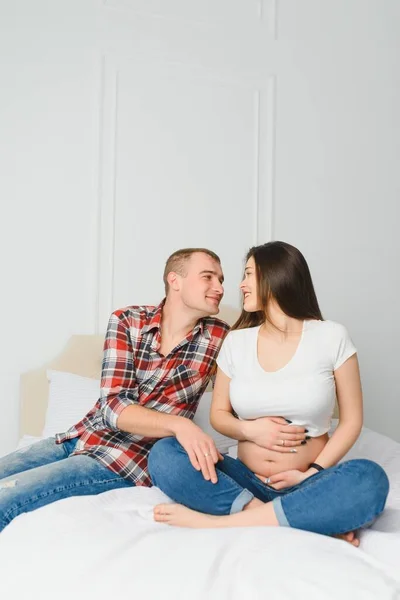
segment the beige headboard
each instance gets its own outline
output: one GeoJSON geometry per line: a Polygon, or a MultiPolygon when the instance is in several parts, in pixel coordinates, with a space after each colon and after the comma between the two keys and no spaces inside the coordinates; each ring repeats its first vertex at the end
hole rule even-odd
{"type": "MultiPolygon", "coordinates": [[[[20,436],[25,435],[40,436],[44,426],[48,397],[48,383],[46,371],[50,369],[72,373],[93,378],[100,378],[104,335],[76,335],[71,337],[66,346],[58,356],[41,368],[21,375],[20,384],[21,409],[20,414],[20,436]]],[[[218,317],[222,319],[231,325],[237,320],[240,310],[227,306],[222,306],[218,317]]]]}

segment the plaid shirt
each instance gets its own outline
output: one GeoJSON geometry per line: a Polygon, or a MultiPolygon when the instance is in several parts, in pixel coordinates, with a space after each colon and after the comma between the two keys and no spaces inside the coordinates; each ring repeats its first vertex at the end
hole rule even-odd
{"type": "Polygon", "coordinates": [[[102,369],[100,398],[90,412],[78,423],[64,433],[55,435],[57,443],[80,436],[73,454],[84,454],[92,456],[114,472],[138,485],[152,485],[147,469],[147,456],[156,439],[128,433],[118,429],[117,422],[120,413],[129,405],[138,405],[172,415],[178,415],[192,419],[197,408],[198,402],[215,370],[215,359],[229,326],[221,320],[211,317],[201,318],[186,338],[165,357],[159,354],[161,339],[161,320],[164,301],[157,307],[141,306],[132,306],[113,312],[110,318],[105,339],[102,369]]]}

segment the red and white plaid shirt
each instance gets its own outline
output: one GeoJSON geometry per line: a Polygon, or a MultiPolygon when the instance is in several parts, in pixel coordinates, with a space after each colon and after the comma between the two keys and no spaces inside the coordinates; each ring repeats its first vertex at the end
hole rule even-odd
{"type": "Polygon", "coordinates": [[[121,476],[133,481],[137,485],[152,485],[147,469],[147,456],[156,439],[128,433],[118,429],[117,420],[120,414],[128,405],[138,405],[172,415],[178,415],[192,419],[197,408],[198,402],[215,370],[215,360],[223,340],[229,329],[227,323],[212,317],[201,318],[188,336],[165,357],[159,354],[161,339],[160,328],[164,300],[158,307],[144,306],[132,306],[113,312],[110,318],[105,339],[102,369],[100,398],[90,412],[78,423],[64,433],[55,435],[57,443],[80,436],[73,454],[90,455],[121,476]]]}

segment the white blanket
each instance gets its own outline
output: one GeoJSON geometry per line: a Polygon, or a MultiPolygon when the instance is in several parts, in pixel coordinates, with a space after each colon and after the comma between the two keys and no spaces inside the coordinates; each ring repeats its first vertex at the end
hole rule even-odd
{"type": "Polygon", "coordinates": [[[126,597],[131,598],[185,600],[215,599],[222,600],[265,599],[325,599],[350,598],[378,600],[400,598],[400,585],[377,561],[361,550],[339,540],[288,528],[250,528],[215,530],[194,530],[175,528],[152,521],[152,506],[166,498],[158,489],[133,488],[113,491],[97,496],[66,499],[18,518],[0,534],[1,597],[40,600],[55,598],[71,598],[105,600],[126,597]]]}
{"type": "Polygon", "coordinates": [[[209,530],[180,529],[156,523],[152,519],[152,507],[159,502],[169,500],[156,488],[136,488],[113,491],[96,496],[69,498],[16,518],[0,535],[0,596],[8,599],[41,600],[54,599],[111,600],[119,597],[172,600],[234,600],[267,598],[280,600],[306,598],[310,600],[349,598],[381,600],[400,598],[400,444],[364,428],[360,439],[346,458],[362,457],[375,459],[385,468],[389,476],[391,487],[386,510],[371,528],[361,533],[361,547],[357,549],[340,540],[287,528],[252,528],[209,530]]]}

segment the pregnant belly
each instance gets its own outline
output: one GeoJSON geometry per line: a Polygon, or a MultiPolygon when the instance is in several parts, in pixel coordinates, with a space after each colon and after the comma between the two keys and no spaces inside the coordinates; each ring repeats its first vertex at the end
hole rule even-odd
{"type": "Polygon", "coordinates": [[[308,440],[307,444],[296,447],[298,453],[283,453],[265,449],[250,441],[239,442],[238,447],[238,458],[254,473],[264,479],[274,474],[293,469],[302,471],[306,471],[310,463],[314,462],[328,441],[328,433],[324,435],[308,440]]]}

